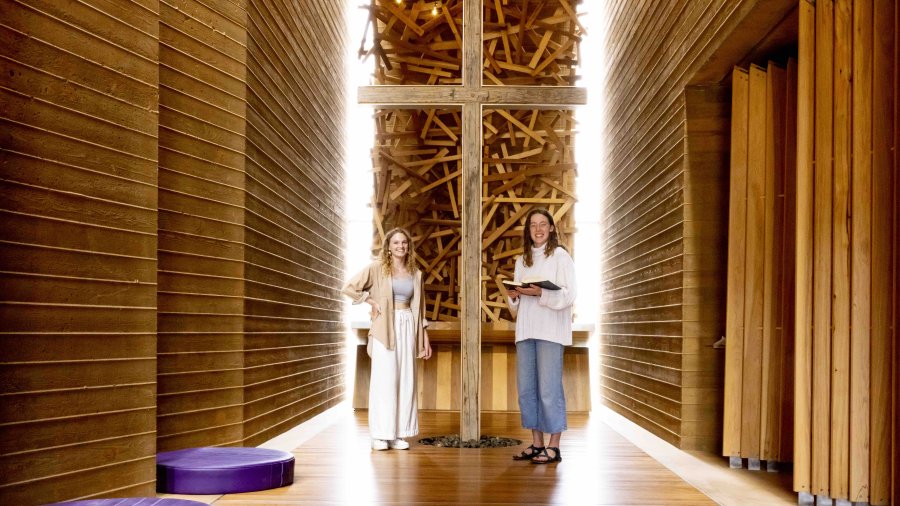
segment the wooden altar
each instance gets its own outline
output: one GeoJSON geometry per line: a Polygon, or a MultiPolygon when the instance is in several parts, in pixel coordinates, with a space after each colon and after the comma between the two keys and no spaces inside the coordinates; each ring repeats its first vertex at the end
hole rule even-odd
{"type": "MultiPolygon", "coordinates": [[[[418,372],[418,406],[420,410],[439,410],[460,411],[461,386],[460,373],[460,322],[432,322],[428,328],[434,354],[430,360],[417,362],[418,372]]],[[[481,334],[481,371],[480,394],[482,411],[518,411],[516,387],[516,350],[514,342],[515,322],[482,323],[481,334]]],[[[563,378],[568,412],[589,412],[591,408],[588,341],[594,330],[594,324],[577,324],[573,325],[573,345],[565,348],[563,378]]],[[[357,336],[355,383],[353,399],[353,409],[367,409],[370,361],[366,351],[369,326],[367,322],[353,322],[352,327],[357,336]]]]}

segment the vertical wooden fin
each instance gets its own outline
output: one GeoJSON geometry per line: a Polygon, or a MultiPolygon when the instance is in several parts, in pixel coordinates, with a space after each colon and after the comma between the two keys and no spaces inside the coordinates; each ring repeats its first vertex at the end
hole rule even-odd
{"type": "Polygon", "coordinates": [[[742,377],[744,321],[745,246],[746,241],[747,142],[749,91],[749,75],[744,69],[735,68],[732,75],[732,110],[730,180],[728,259],[727,301],[726,308],[726,354],[723,431],[723,456],[737,456],[741,454],[741,436],[742,377]]]}
{"type": "Polygon", "coordinates": [[[799,35],[797,77],[797,124],[796,235],[795,319],[794,422],[795,426],[794,451],[794,491],[812,493],[811,469],[812,371],[813,269],[814,231],[813,226],[814,188],[815,118],[816,35],[815,4],[808,0],[801,0],[799,6],[799,35]]]}
{"type": "Polygon", "coordinates": [[[811,434],[812,438],[811,465],[812,494],[830,496],[831,397],[831,356],[832,240],[833,234],[832,219],[833,163],[833,70],[834,4],[832,0],[823,0],[815,3],[816,34],[815,55],[815,177],[813,227],[814,231],[812,256],[814,277],[813,282],[812,396],[811,434]]]}

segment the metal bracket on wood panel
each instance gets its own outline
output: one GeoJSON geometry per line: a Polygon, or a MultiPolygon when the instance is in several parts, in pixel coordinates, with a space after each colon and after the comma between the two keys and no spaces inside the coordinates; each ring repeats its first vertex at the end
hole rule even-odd
{"type": "Polygon", "coordinates": [[[769,461],[766,461],[766,468],[767,472],[779,472],[779,465],[778,461],[771,460],[767,460],[769,461]]]}
{"type": "Polygon", "coordinates": [[[833,501],[830,497],[822,495],[817,495],[816,498],[816,506],[833,506],[833,501]]]}
{"type": "Polygon", "coordinates": [[[815,496],[808,492],[798,492],[798,506],[810,506],[814,505],[815,501],[815,496]]]}
{"type": "Polygon", "coordinates": [[[729,456],[729,467],[733,469],[739,469],[743,467],[742,458],[739,456],[729,456]]]}
{"type": "Polygon", "coordinates": [[[756,458],[748,458],[748,469],[752,471],[757,471],[761,470],[761,463],[760,459],[756,458]]]}
{"type": "Polygon", "coordinates": [[[834,502],[835,506],[852,506],[853,504],[852,502],[846,499],[835,499],[834,502]]]}

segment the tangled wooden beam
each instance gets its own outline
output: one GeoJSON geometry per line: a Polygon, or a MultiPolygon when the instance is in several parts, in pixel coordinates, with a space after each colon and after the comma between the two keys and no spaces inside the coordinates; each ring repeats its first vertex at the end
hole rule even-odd
{"type": "MultiPolygon", "coordinates": [[[[411,231],[417,248],[417,262],[425,273],[428,318],[439,321],[459,320],[459,269],[461,226],[460,192],[461,182],[462,125],[460,109],[380,109],[375,112],[376,143],[372,153],[375,190],[372,205],[376,230],[372,250],[378,252],[386,230],[399,225],[411,231]]],[[[573,111],[532,109],[491,109],[483,111],[482,258],[482,320],[486,322],[511,321],[499,278],[512,277],[515,257],[520,254],[523,225],[528,211],[538,206],[548,208],[555,216],[562,241],[570,247],[574,224],[572,209],[575,201],[574,124],[573,111]]],[[[484,84],[544,86],[574,85],[579,43],[584,32],[575,14],[576,0],[484,0],[484,84]]],[[[423,0],[372,0],[369,7],[372,44],[360,54],[375,56],[374,84],[461,85],[462,21],[462,0],[440,0],[437,16],[430,12],[436,2],[423,0]]]]}

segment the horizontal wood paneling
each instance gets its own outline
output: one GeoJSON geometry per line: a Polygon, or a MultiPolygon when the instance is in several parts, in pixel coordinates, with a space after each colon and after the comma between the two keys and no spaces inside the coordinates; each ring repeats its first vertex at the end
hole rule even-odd
{"type": "Polygon", "coordinates": [[[191,0],[162,0],[160,11],[159,288],[158,297],[159,342],[158,451],[167,451],[191,446],[238,445],[242,442],[243,362],[243,294],[244,156],[246,121],[246,2],[207,2],[191,0]]]}
{"type": "Polygon", "coordinates": [[[243,445],[256,445],[311,417],[343,399],[347,385],[342,302],[344,229],[343,204],[345,151],[344,134],[345,100],[343,58],[348,39],[344,24],[344,1],[284,2],[273,0],[248,1],[247,74],[246,229],[244,397],[243,402],[243,445]]]}
{"type": "Polygon", "coordinates": [[[327,408],[345,395],[340,286],[343,277],[344,59],[346,44],[343,1],[323,0],[314,3],[181,0],[82,1],[70,4],[39,0],[0,4],[0,40],[4,48],[0,79],[0,217],[0,274],[4,288],[0,303],[0,428],[6,436],[0,450],[0,503],[30,504],[101,495],[153,495],[155,475],[154,452],[201,445],[257,444],[327,408]],[[249,188],[245,167],[249,159],[254,169],[249,188]]]}
{"type": "Polygon", "coordinates": [[[118,495],[124,490],[141,495],[153,495],[155,481],[157,170],[158,80],[158,2],[103,2],[90,0],[68,4],[39,0],[31,2],[4,2],[0,8],[0,43],[4,47],[0,67],[0,280],[0,454],[0,503],[30,505],[77,498],[118,495]]]}

